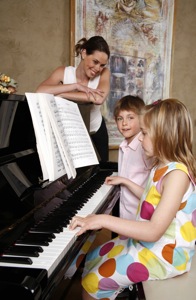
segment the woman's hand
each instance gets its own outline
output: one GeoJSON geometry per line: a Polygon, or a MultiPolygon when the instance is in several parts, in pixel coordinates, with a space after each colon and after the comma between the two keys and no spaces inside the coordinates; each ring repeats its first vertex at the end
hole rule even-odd
{"type": "Polygon", "coordinates": [[[102,99],[104,95],[104,92],[102,90],[98,89],[93,89],[87,86],[80,84],[82,83],[77,83],[77,88],[76,86],[77,91],[86,93],[87,97],[89,101],[94,103],[97,104],[101,104],[103,100],[102,99]],[[91,96],[92,94],[92,98],[91,96]]]}
{"type": "Polygon", "coordinates": [[[69,228],[71,230],[75,229],[77,227],[81,227],[80,231],[77,234],[78,236],[89,230],[97,230],[102,229],[101,222],[102,215],[95,215],[91,214],[86,217],[76,216],[73,217],[70,223],[69,228]]]}
{"type": "Polygon", "coordinates": [[[73,101],[82,102],[90,102],[99,105],[103,104],[107,97],[110,90],[110,72],[108,68],[104,68],[100,76],[99,84],[97,89],[93,89],[85,85],[80,82],[67,84],[62,84],[64,76],[65,66],[60,66],[44,81],[40,84],[36,91],[37,92],[46,93],[50,93],[63,98],[73,101]]]}

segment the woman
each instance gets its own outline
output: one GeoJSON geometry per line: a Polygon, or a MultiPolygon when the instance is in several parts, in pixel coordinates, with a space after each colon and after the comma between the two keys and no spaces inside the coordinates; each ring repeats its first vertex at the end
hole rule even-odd
{"type": "Polygon", "coordinates": [[[48,78],[39,85],[36,92],[50,93],[70,100],[85,103],[91,103],[90,116],[90,132],[92,139],[100,157],[101,162],[108,161],[108,135],[104,119],[101,114],[101,106],[107,98],[110,88],[110,71],[106,66],[110,56],[110,51],[107,42],[100,36],[94,36],[89,39],[83,38],[75,45],[75,50],[76,56],[82,57],[78,67],[67,66],[69,67],[62,66],[58,67],[48,78]]]}

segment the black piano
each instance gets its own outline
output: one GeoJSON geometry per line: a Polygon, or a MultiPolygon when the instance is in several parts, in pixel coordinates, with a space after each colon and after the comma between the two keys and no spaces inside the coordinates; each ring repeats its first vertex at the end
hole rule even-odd
{"type": "Polygon", "coordinates": [[[52,182],[42,180],[41,168],[36,146],[36,141],[30,113],[26,99],[24,95],[0,94],[0,291],[1,299],[17,299],[39,300],[50,299],[55,292],[66,271],[88,237],[90,233],[86,233],[80,237],[76,238],[74,232],[69,231],[68,227],[70,219],[76,214],[80,213],[84,208],[91,213],[104,213],[111,202],[118,194],[118,187],[111,187],[104,185],[105,177],[117,172],[117,163],[110,162],[93,166],[77,169],[77,178],[68,180],[66,175],[52,182]]]}

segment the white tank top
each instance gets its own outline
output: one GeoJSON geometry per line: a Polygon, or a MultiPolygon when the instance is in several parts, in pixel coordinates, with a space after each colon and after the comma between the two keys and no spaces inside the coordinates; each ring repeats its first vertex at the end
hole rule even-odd
{"type": "MultiPolygon", "coordinates": [[[[101,110],[101,105],[96,105],[92,104],[91,106],[90,117],[90,133],[95,132],[100,128],[102,120],[101,110]]],[[[69,67],[65,67],[63,83],[66,84],[76,83],[76,67],[68,66],[69,67]]],[[[88,82],[88,87],[96,89],[99,83],[100,77],[99,75],[88,82]]]]}

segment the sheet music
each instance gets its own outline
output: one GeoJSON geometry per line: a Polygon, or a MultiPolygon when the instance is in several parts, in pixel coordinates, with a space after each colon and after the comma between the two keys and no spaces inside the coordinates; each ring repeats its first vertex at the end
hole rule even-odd
{"type": "Polygon", "coordinates": [[[68,178],[72,177],[76,178],[76,168],[98,164],[98,160],[89,135],[81,115],[77,104],[71,101],[58,97],[54,97],[54,95],[45,93],[26,93],[27,99],[32,117],[36,137],[38,153],[40,158],[41,167],[43,168],[44,180],[47,175],[51,182],[67,173],[68,178]]]}
{"type": "Polygon", "coordinates": [[[43,116],[42,118],[41,111],[39,101],[37,97],[36,97],[34,93],[25,93],[27,100],[31,114],[33,124],[35,133],[36,140],[36,144],[42,170],[43,176],[43,180],[45,180],[49,179],[49,171],[50,173],[52,167],[51,164],[52,163],[49,159],[50,157],[48,149],[47,144],[45,129],[43,121],[43,116]],[[45,151],[42,150],[45,149],[45,151]]]}
{"type": "Polygon", "coordinates": [[[72,177],[75,178],[76,176],[76,171],[73,162],[68,143],[67,144],[66,136],[64,130],[62,126],[60,117],[58,113],[58,108],[57,108],[55,100],[54,95],[50,94],[47,94],[39,93],[39,98],[42,103],[43,107],[43,109],[46,113],[48,115],[48,119],[51,125],[52,130],[56,138],[56,146],[58,147],[59,151],[59,152],[68,172],[68,178],[72,177]]]}
{"type": "Polygon", "coordinates": [[[36,137],[37,147],[43,174],[44,180],[49,178],[50,181],[57,179],[67,173],[68,178],[72,177],[76,178],[76,168],[98,164],[98,160],[89,135],[81,115],[77,104],[71,101],[59,97],[55,97],[51,94],[41,93],[26,93],[27,99],[32,117],[36,137]]]}
{"type": "Polygon", "coordinates": [[[98,160],[94,149],[91,140],[84,123],[77,104],[73,102],[59,97],[55,97],[56,104],[61,122],[63,131],[65,135],[71,154],[74,164],[75,168],[79,168],[79,167],[91,165],[98,164],[98,160]]]}
{"type": "MultiPolygon", "coordinates": [[[[76,171],[74,167],[66,140],[63,141],[63,145],[59,140],[60,138],[59,133],[60,135],[59,130],[62,131],[62,127],[57,130],[57,129],[52,120],[52,116],[51,112],[52,106],[50,105],[54,105],[54,109],[56,110],[56,105],[53,94],[46,94],[42,93],[44,94],[37,94],[39,99],[40,107],[43,119],[45,126],[45,130],[51,159],[53,162],[54,167],[53,165],[54,179],[52,180],[56,179],[65,174],[67,174],[68,178],[77,176],[76,175],[76,171]]],[[[58,119],[58,115],[56,115],[57,120],[58,119]]],[[[63,137],[63,131],[61,134],[62,134],[63,137]]]]}
{"type": "MultiPolygon", "coordinates": [[[[41,109],[40,101],[37,93],[26,93],[27,100],[30,110],[32,118],[34,128],[35,132],[37,148],[38,153],[42,170],[44,180],[49,179],[50,182],[66,174],[65,166],[62,161],[61,154],[57,151],[58,147],[56,140],[53,138],[52,142],[49,138],[49,134],[54,137],[54,134],[49,132],[49,124],[47,123],[45,114],[43,114],[43,109],[41,109]]],[[[68,175],[70,176],[70,171],[68,175]]]]}

